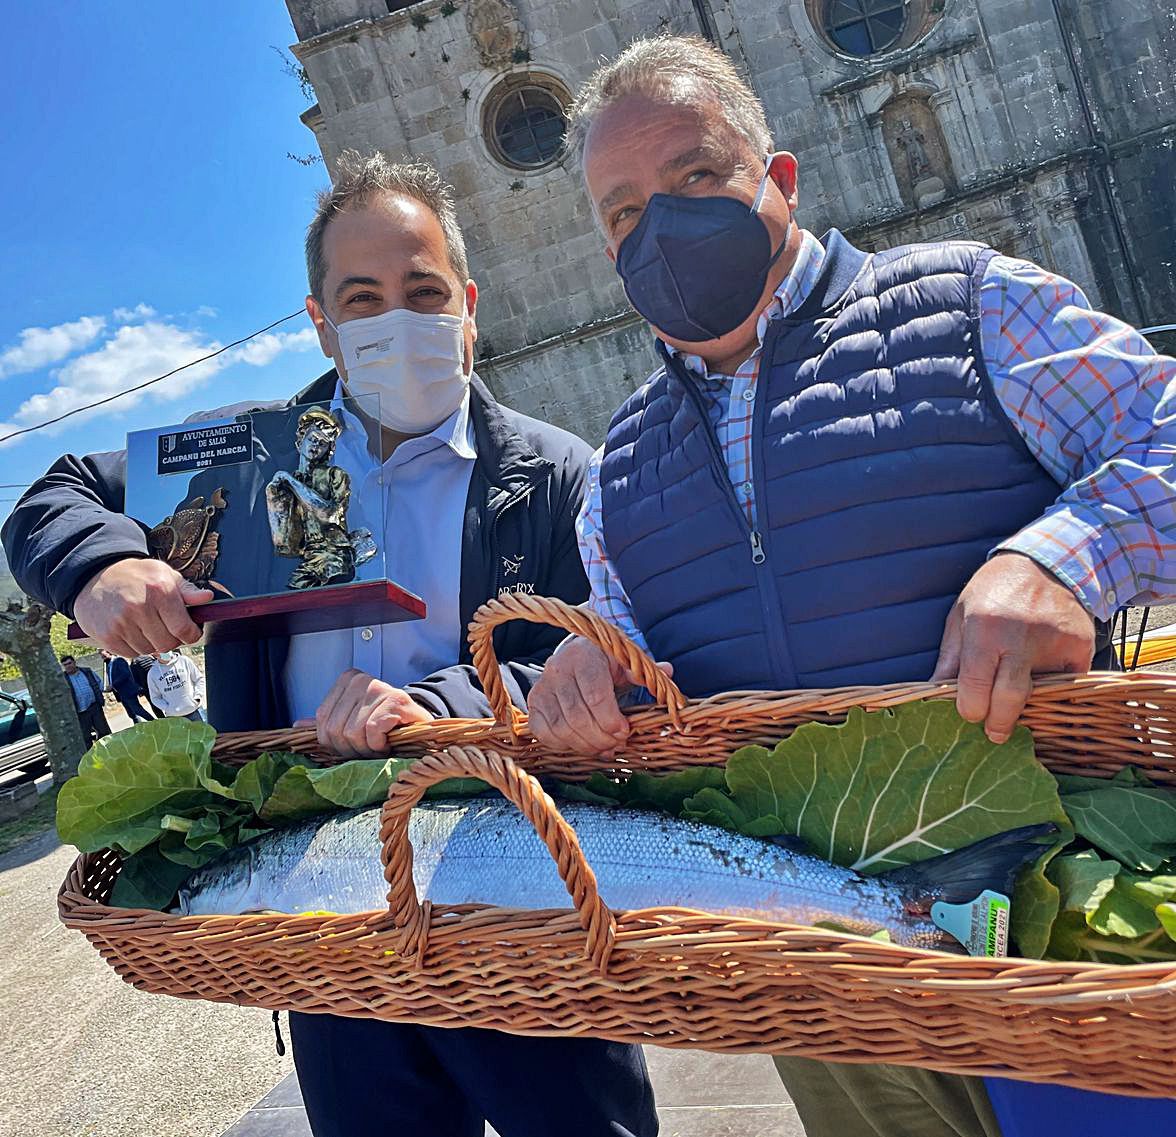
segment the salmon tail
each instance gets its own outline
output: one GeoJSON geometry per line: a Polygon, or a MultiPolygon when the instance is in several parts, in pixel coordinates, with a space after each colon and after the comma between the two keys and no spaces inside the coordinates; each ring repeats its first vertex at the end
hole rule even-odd
{"type": "Polygon", "coordinates": [[[1059,832],[1053,822],[1022,827],[990,837],[952,852],[881,874],[877,878],[900,888],[909,914],[927,915],[933,902],[942,901],[951,904],[964,904],[973,900],[987,889],[1011,896],[1015,877],[1022,867],[1038,858],[1047,848],[1040,839],[1059,832]]]}

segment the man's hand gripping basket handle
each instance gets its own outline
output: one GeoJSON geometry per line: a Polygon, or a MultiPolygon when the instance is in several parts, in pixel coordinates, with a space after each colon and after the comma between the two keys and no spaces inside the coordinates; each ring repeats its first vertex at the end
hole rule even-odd
{"type": "Polygon", "coordinates": [[[584,954],[604,976],[617,934],[615,918],[598,894],[595,876],[585,859],[574,832],[537,781],[504,755],[474,747],[455,746],[419,759],[392,784],[382,813],[380,834],[390,914],[396,926],[403,930],[403,952],[420,962],[424,956],[430,920],[430,901],[419,902],[412,874],[413,854],[407,831],[411,812],[429,787],[450,778],[478,778],[498,790],[525,815],[545,843],[566,886],[587,937],[584,954]]]}
{"type": "Polygon", "coordinates": [[[557,599],[526,595],[510,594],[487,602],[478,609],[469,626],[469,639],[473,661],[496,720],[511,727],[517,737],[526,732],[526,718],[512,703],[501,677],[492,639],[495,627],[515,619],[555,626],[587,639],[628,670],[658,703],[665,706],[675,727],[681,727],[679,712],[688,702],[675,683],[639,648],[622,632],[592,611],[569,605],[557,599]]]}

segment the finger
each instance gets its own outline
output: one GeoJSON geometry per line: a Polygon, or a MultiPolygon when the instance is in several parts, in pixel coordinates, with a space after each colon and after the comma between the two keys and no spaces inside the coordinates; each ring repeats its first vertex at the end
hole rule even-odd
{"type": "Polygon", "coordinates": [[[139,613],[137,623],[130,629],[126,629],[125,622],[121,629],[130,643],[134,644],[137,648],[136,654],[154,653],[172,650],[180,645],[180,639],[169,630],[158,611],[152,606],[139,613]]]}
{"type": "Polygon", "coordinates": [[[343,689],[327,717],[326,733],[336,753],[346,757],[353,757],[355,748],[349,728],[363,701],[369,678],[364,672],[352,671],[343,689]]]}
{"type": "Polygon", "coordinates": [[[386,743],[381,747],[373,748],[368,745],[367,728],[368,722],[373,714],[381,713],[387,706],[396,707],[399,691],[380,683],[367,673],[357,672],[349,683],[344,700],[350,707],[338,729],[346,753],[353,757],[373,757],[386,747],[386,743]]]}
{"type": "Polygon", "coordinates": [[[599,732],[610,737],[611,744],[626,739],[631,731],[628,721],[620,711],[614,686],[606,672],[597,674],[577,672],[575,676],[580,701],[587,710],[599,732]]]}
{"type": "Polygon", "coordinates": [[[998,744],[1008,740],[1016,725],[1032,690],[1032,671],[1028,660],[1022,656],[1006,655],[1001,658],[993,684],[989,709],[985,719],[985,732],[991,741],[998,744]]]}
{"type": "Polygon", "coordinates": [[[567,666],[558,673],[563,682],[557,686],[562,706],[564,692],[568,695],[568,708],[585,708],[592,722],[594,738],[609,736],[608,744],[610,748],[628,737],[630,728],[618,705],[615,682],[615,668],[604,654],[597,650],[581,656],[576,666],[567,666]],[[572,696],[571,686],[574,682],[576,698],[572,696]]]}
{"type": "Polygon", "coordinates": [[[957,691],[957,709],[962,718],[972,722],[983,722],[988,715],[993,685],[999,661],[997,654],[989,649],[968,643],[966,637],[961,647],[957,691]]]}
{"type": "MultiPolygon", "coordinates": [[[[198,642],[202,634],[201,630],[190,618],[181,587],[165,587],[162,594],[156,602],[156,609],[160,619],[170,636],[174,637],[176,642],[169,646],[174,647],[178,643],[190,644],[198,642]]],[[[156,650],[170,650],[170,647],[161,647],[156,650]]]]}
{"type": "Polygon", "coordinates": [[[133,649],[129,643],[114,635],[106,635],[96,642],[114,654],[129,658],[143,653],[133,649]]]}
{"type": "Polygon", "coordinates": [[[536,738],[545,746],[550,749],[580,752],[573,735],[566,723],[558,699],[554,693],[554,685],[545,677],[542,686],[538,686],[532,691],[528,701],[529,725],[536,738]]]}
{"type": "Polygon", "coordinates": [[[956,677],[959,673],[962,623],[961,610],[957,602],[952,608],[948,615],[935,667],[930,678],[930,682],[942,682],[956,677]]]}
{"type": "MultiPolygon", "coordinates": [[[[593,709],[586,704],[579,683],[567,683],[559,687],[555,693],[559,703],[560,713],[564,726],[560,733],[565,736],[570,748],[581,753],[601,753],[612,750],[617,744],[617,736],[613,732],[603,730],[597,722],[593,709]]],[[[611,682],[608,686],[611,693],[611,682]]]]}
{"type": "MultiPolygon", "coordinates": [[[[627,669],[623,669],[620,674],[623,681],[633,686],[644,686],[639,676],[634,672],[627,669]]],[[[672,678],[673,674],[673,664],[667,661],[662,661],[655,664],[658,669],[664,673],[667,677],[672,678]]]]}
{"type": "Polygon", "coordinates": [[[187,606],[208,603],[216,599],[212,589],[201,588],[189,581],[183,579],[180,586],[183,600],[187,606]]]}
{"type": "Polygon", "coordinates": [[[534,692],[528,700],[528,723],[529,729],[533,736],[543,745],[550,748],[554,743],[551,727],[544,712],[541,701],[534,701],[534,692]]]}
{"type": "Polygon", "coordinates": [[[312,718],[301,718],[294,721],[292,725],[292,729],[305,729],[314,728],[316,725],[316,720],[312,718]]]}
{"type": "Polygon", "coordinates": [[[347,697],[348,686],[355,675],[360,674],[354,669],[349,669],[338,677],[317,710],[315,716],[318,743],[325,748],[333,751],[338,740],[333,732],[337,710],[347,697]]]}
{"type": "Polygon", "coordinates": [[[374,756],[382,756],[389,751],[388,734],[402,723],[403,697],[385,696],[367,718],[364,724],[364,746],[374,756]]]}

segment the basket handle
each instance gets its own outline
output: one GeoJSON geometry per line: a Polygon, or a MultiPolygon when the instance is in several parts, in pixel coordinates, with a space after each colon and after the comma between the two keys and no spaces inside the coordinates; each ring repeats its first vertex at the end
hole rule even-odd
{"type": "Polygon", "coordinates": [[[617,628],[587,608],[572,606],[558,599],[518,594],[505,594],[482,605],[475,613],[468,629],[472,660],[497,722],[510,726],[517,737],[526,732],[526,718],[513,704],[502,680],[493,644],[492,634],[495,628],[514,619],[552,625],[587,639],[613,660],[628,669],[659,704],[664,705],[675,728],[681,728],[680,711],[688,702],[675,683],[656,664],[652,658],[617,628]]]}
{"type": "Polygon", "coordinates": [[[430,901],[419,902],[412,873],[413,853],[407,830],[412,810],[430,786],[453,777],[480,779],[501,792],[530,821],[549,850],[570,895],[587,938],[584,952],[603,977],[616,939],[615,917],[599,895],[594,873],[586,861],[575,833],[537,780],[500,752],[456,745],[416,760],[392,785],[382,811],[380,835],[390,915],[395,925],[403,930],[403,953],[420,964],[425,952],[430,920],[430,901]]]}

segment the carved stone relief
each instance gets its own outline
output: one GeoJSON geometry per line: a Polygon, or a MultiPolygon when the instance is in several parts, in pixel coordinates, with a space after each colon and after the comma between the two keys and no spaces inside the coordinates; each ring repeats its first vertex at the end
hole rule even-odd
{"type": "Polygon", "coordinates": [[[468,0],[464,7],[466,25],[476,45],[482,61],[487,67],[500,68],[529,59],[526,30],[521,21],[515,4],[507,0],[468,0]]]}
{"type": "Polygon", "coordinates": [[[925,208],[942,200],[958,186],[941,127],[926,95],[909,91],[889,102],[882,110],[882,131],[887,151],[903,203],[909,208],[925,208]]]}

